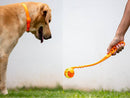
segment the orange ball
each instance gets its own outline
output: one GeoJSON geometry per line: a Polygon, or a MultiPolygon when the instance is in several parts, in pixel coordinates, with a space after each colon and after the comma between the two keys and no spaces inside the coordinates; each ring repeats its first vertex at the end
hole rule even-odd
{"type": "Polygon", "coordinates": [[[74,75],[74,70],[71,66],[70,68],[67,68],[64,73],[64,74],[66,77],[67,78],[72,78],[74,75]]]}

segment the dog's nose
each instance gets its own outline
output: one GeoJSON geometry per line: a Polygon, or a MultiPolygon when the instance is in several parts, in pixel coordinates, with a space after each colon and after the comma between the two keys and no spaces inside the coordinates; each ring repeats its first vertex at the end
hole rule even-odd
{"type": "Polygon", "coordinates": [[[51,34],[48,38],[48,39],[52,38],[51,34]]]}
{"type": "Polygon", "coordinates": [[[51,34],[50,36],[45,36],[44,39],[46,40],[52,38],[51,34]]]}

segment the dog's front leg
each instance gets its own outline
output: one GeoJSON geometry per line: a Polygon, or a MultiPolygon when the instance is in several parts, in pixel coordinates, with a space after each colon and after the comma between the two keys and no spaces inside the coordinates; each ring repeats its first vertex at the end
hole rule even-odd
{"type": "Polygon", "coordinates": [[[0,87],[1,93],[5,95],[8,94],[7,88],[6,85],[6,73],[8,60],[8,55],[4,54],[6,53],[1,53],[0,56],[0,87]]]}

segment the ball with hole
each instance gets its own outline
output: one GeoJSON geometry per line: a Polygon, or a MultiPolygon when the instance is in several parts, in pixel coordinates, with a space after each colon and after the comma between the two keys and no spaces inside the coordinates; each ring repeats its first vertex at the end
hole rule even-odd
{"type": "Polygon", "coordinates": [[[66,77],[67,78],[72,78],[74,75],[74,70],[71,66],[70,68],[67,68],[64,73],[64,74],[66,77]]]}

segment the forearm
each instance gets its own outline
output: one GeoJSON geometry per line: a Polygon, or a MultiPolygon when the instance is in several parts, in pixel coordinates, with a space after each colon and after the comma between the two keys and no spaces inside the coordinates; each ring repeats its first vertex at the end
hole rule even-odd
{"type": "Polygon", "coordinates": [[[124,37],[125,34],[130,24],[130,0],[128,0],[127,5],[126,3],[126,7],[124,13],[124,14],[121,21],[119,25],[115,36],[120,37],[124,37]]]}
{"type": "MultiPolygon", "coordinates": [[[[127,4],[126,5],[124,13],[121,21],[116,32],[115,36],[109,45],[109,46],[107,49],[108,54],[110,50],[114,45],[118,45],[116,44],[120,42],[120,41],[124,41],[124,36],[130,24],[130,0],[128,0],[127,4]]],[[[111,55],[115,55],[115,54],[120,52],[124,47],[124,45],[122,44],[117,46],[117,51],[113,54],[111,55]]]]}

